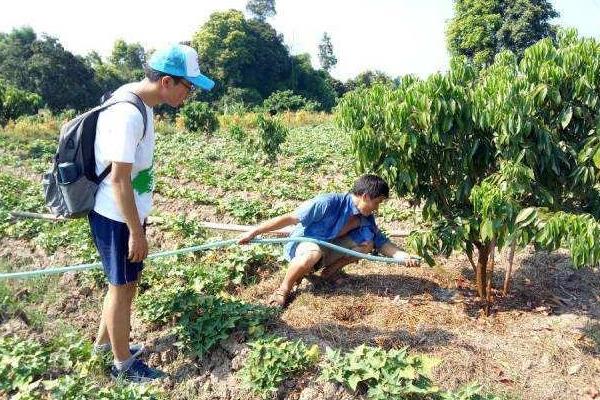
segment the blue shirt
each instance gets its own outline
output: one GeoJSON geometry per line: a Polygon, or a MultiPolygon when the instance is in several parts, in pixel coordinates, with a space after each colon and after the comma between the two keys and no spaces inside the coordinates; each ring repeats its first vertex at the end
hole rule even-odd
{"type": "MultiPolygon", "coordinates": [[[[346,234],[356,243],[361,244],[371,240],[374,244],[375,248],[379,248],[390,240],[377,228],[374,215],[363,216],[354,203],[350,193],[331,193],[318,196],[300,206],[295,212],[295,216],[299,219],[299,223],[291,233],[289,237],[308,237],[326,241],[330,241],[336,238],[351,216],[360,215],[360,225],[346,234]]],[[[285,258],[289,261],[294,257],[298,242],[290,242],[285,246],[284,251],[285,258]]]]}

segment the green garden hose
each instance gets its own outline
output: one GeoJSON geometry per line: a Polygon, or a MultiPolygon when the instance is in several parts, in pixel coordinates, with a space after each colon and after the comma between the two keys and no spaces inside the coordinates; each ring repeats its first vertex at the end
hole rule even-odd
{"type": "MultiPolygon", "coordinates": [[[[293,242],[311,242],[354,257],[374,261],[399,264],[404,264],[406,260],[399,260],[388,257],[375,256],[354,251],[328,242],[306,237],[295,237],[291,238],[255,239],[249,243],[274,244],[293,242]]],[[[9,279],[25,279],[39,276],[60,274],[68,272],[81,271],[103,266],[100,261],[93,263],[81,264],[63,267],[52,267],[35,270],[24,271],[11,273],[0,273],[0,280],[9,279]]],[[[154,253],[149,255],[146,259],[152,259],[177,255],[201,251],[238,244],[238,239],[229,239],[231,240],[216,241],[202,245],[173,250],[154,253]]],[[[418,257],[410,256],[411,259],[422,260],[418,257]]]]}

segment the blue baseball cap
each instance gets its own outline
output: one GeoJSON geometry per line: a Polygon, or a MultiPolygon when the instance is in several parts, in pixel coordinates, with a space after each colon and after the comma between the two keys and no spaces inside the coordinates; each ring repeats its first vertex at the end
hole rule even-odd
{"type": "Polygon", "coordinates": [[[148,63],[149,67],[157,71],[170,75],[184,78],[195,86],[208,91],[212,89],[215,85],[214,81],[202,74],[200,71],[197,52],[191,46],[176,44],[164,49],[158,50],[152,55],[148,63]]]}

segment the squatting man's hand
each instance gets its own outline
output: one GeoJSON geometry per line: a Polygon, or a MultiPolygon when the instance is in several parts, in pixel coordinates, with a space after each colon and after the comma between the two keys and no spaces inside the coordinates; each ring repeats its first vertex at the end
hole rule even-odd
{"type": "Polygon", "coordinates": [[[398,251],[393,254],[392,258],[399,261],[403,261],[405,266],[410,267],[419,267],[421,262],[419,258],[412,257],[411,255],[403,251],[398,251]]]}
{"type": "Polygon", "coordinates": [[[238,239],[238,243],[241,244],[247,244],[258,235],[258,234],[259,233],[254,230],[243,233],[238,239]]]}

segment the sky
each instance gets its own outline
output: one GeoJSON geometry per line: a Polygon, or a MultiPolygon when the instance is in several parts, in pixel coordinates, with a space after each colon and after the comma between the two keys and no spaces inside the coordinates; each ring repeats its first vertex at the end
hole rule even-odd
{"type": "MultiPolygon", "coordinates": [[[[283,37],[292,54],[309,53],[314,66],[318,67],[317,46],[324,32],[330,35],[338,63],[331,72],[333,76],[344,81],[368,69],[384,71],[392,77],[412,73],[424,77],[434,72],[446,70],[449,62],[445,39],[445,31],[448,20],[453,16],[453,0],[276,0],[277,15],[268,20],[283,37]]],[[[190,39],[213,12],[232,8],[245,10],[246,0],[180,0],[174,3],[152,0],[103,0],[99,2],[64,0],[19,0],[6,2],[0,15],[0,32],[8,32],[17,27],[30,26],[39,34],[44,33],[57,38],[66,49],[76,54],[84,55],[93,50],[104,56],[108,56],[115,41],[120,38],[128,42],[138,42],[148,49],[159,48],[168,44],[190,39]]],[[[576,27],[581,35],[600,39],[600,0],[552,0],[554,7],[562,16],[552,22],[567,27],[576,27]]]]}

